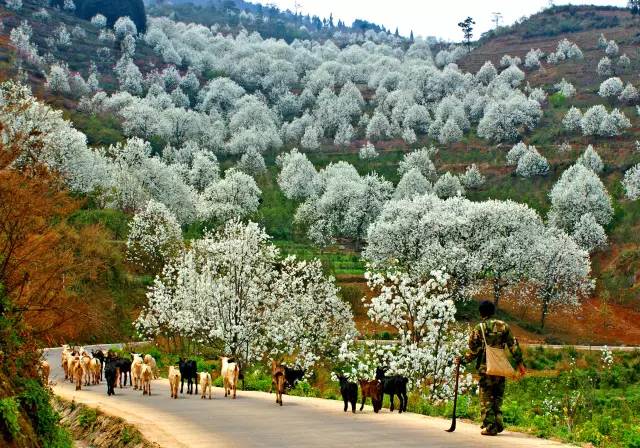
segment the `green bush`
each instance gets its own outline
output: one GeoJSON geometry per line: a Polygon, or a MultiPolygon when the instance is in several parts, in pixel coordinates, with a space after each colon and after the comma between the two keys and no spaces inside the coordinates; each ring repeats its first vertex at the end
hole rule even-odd
{"type": "Polygon", "coordinates": [[[97,418],[97,412],[94,408],[84,407],[80,412],[78,418],[78,423],[84,428],[88,428],[92,426],[96,422],[97,418]]]}
{"type": "Polygon", "coordinates": [[[22,406],[32,421],[34,428],[44,447],[51,448],[69,448],[73,446],[72,440],[68,431],[60,426],[60,416],[52,407],[50,401],[52,398],[50,392],[46,389],[36,380],[31,379],[24,382],[24,389],[18,398],[22,406]]]}
{"type": "Polygon", "coordinates": [[[559,108],[564,106],[566,102],[566,98],[562,93],[558,92],[555,93],[549,96],[549,103],[555,108],[559,108]]]}
{"type": "Polygon", "coordinates": [[[130,429],[129,427],[125,427],[122,431],[120,437],[120,441],[124,444],[132,444],[130,445],[138,444],[142,441],[141,440],[139,433],[130,429]]]}
{"type": "Polygon", "coordinates": [[[0,400],[0,418],[4,427],[14,440],[20,432],[20,426],[18,421],[19,411],[18,404],[15,397],[8,397],[0,400]]]}

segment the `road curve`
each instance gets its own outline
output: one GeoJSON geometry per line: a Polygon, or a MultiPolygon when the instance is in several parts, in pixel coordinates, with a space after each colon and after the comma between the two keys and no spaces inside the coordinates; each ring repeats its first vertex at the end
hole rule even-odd
{"type": "Polygon", "coordinates": [[[342,402],[330,400],[289,396],[284,396],[284,407],[275,405],[275,396],[261,392],[239,391],[237,400],[225,399],[221,389],[215,387],[212,400],[202,400],[198,397],[184,394],[176,400],[170,399],[167,379],[153,380],[151,387],[152,396],[147,397],[129,387],[116,390],[116,396],[107,397],[105,383],[76,391],[71,383],[65,382],[60,363],[60,348],[46,350],[45,354],[51,366],[50,380],[55,393],[61,397],[95,407],[108,414],[124,418],[129,423],[135,425],[148,440],[166,448],[183,447],[193,448],[206,447],[379,447],[553,447],[566,446],[559,443],[535,438],[518,433],[506,432],[497,437],[480,436],[478,425],[459,421],[456,432],[451,434],[444,432],[450,421],[409,413],[399,414],[383,409],[380,414],[374,414],[371,407],[365,407],[364,412],[355,414],[342,412],[342,402]]]}

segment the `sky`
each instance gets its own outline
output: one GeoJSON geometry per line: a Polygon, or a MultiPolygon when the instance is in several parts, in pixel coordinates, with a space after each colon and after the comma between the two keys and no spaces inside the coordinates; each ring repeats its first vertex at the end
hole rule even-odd
{"type": "MultiPolygon", "coordinates": [[[[402,35],[408,36],[412,29],[416,36],[435,36],[446,40],[461,41],[461,33],[456,24],[470,15],[476,22],[474,37],[479,37],[481,33],[494,27],[492,13],[499,11],[502,15],[501,25],[507,25],[522,17],[535,13],[550,5],[550,0],[458,0],[451,3],[430,0],[267,0],[263,3],[275,4],[281,9],[289,9],[295,12],[295,3],[299,5],[297,10],[307,14],[328,17],[332,12],[336,22],[341,19],[350,25],[355,18],[359,18],[383,25],[393,31],[397,26],[402,35]]],[[[593,0],[584,2],[574,1],[570,2],[556,1],[553,4],[588,4],[626,6],[627,0],[593,0]]]]}

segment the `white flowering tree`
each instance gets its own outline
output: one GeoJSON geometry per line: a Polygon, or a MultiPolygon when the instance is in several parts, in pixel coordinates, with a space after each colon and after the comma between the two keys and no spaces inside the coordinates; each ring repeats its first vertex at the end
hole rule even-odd
{"type": "Polygon", "coordinates": [[[385,115],[378,111],[376,111],[370,120],[367,126],[366,133],[366,138],[372,141],[376,141],[383,140],[391,136],[391,126],[388,119],[385,115]]]}
{"type": "Polygon", "coordinates": [[[519,91],[515,91],[508,98],[499,100],[492,100],[487,106],[484,114],[478,125],[478,136],[496,142],[516,140],[523,130],[533,130],[542,116],[542,110],[540,105],[537,101],[528,98],[519,91]]]}
{"type": "Polygon", "coordinates": [[[398,268],[414,277],[428,274],[431,270],[444,269],[451,277],[449,288],[456,299],[468,296],[471,292],[472,283],[482,268],[478,252],[470,249],[466,237],[473,234],[470,212],[476,207],[471,201],[457,197],[443,201],[431,193],[409,199],[389,201],[384,207],[378,218],[370,226],[367,235],[367,245],[362,256],[380,270],[390,262],[397,263],[398,268]]]}
{"type": "Polygon", "coordinates": [[[523,142],[519,142],[510,149],[506,155],[506,162],[508,166],[517,166],[518,162],[523,155],[529,150],[528,146],[523,142]]]}
{"type": "Polygon", "coordinates": [[[99,29],[101,29],[105,28],[107,24],[107,20],[105,16],[101,14],[97,14],[91,18],[91,23],[99,29]]]}
{"type": "Polygon", "coordinates": [[[370,142],[368,141],[360,148],[359,153],[359,158],[363,160],[368,160],[372,159],[377,158],[379,154],[376,149],[374,145],[370,142]]]}
{"type": "Polygon", "coordinates": [[[569,82],[564,79],[566,78],[562,78],[562,80],[558,83],[554,85],[554,88],[565,97],[568,98],[575,96],[576,92],[576,90],[574,86],[569,82]]]}
{"type": "Polygon", "coordinates": [[[640,198],[640,164],[636,164],[628,170],[625,174],[622,182],[627,198],[631,200],[636,200],[640,198]]]}
{"type": "Polygon", "coordinates": [[[525,68],[532,70],[539,68],[541,64],[540,59],[544,56],[544,52],[538,48],[539,49],[532,49],[525,55],[525,59],[524,64],[525,68]]]}
{"type": "Polygon", "coordinates": [[[206,188],[219,180],[220,174],[220,170],[218,161],[215,155],[209,152],[203,151],[196,151],[193,155],[190,169],[188,173],[188,183],[192,186],[199,192],[203,192],[206,188]]]}
{"type": "Polygon", "coordinates": [[[485,85],[489,85],[496,77],[498,73],[497,70],[491,61],[486,61],[483,65],[478,71],[475,76],[477,81],[485,85]]]}
{"type": "Polygon", "coordinates": [[[599,88],[598,94],[602,97],[612,99],[618,97],[622,92],[624,88],[624,85],[622,81],[619,77],[611,77],[602,82],[599,88]]]}
{"type": "Polygon", "coordinates": [[[306,227],[308,237],[317,244],[323,246],[334,243],[337,238],[347,238],[353,240],[357,246],[361,243],[371,222],[376,219],[385,202],[390,198],[393,192],[393,187],[391,183],[375,173],[360,177],[354,167],[344,162],[328,165],[320,174],[318,194],[307,199],[296,211],[295,220],[306,227]]]}
{"type": "Polygon", "coordinates": [[[469,189],[479,189],[486,182],[486,178],[480,171],[475,163],[470,166],[468,166],[464,174],[459,176],[460,180],[465,187],[469,189]]]}
{"type": "Polygon", "coordinates": [[[432,191],[432,185],[420,172],[417,168],[413,168],[406,172],[399,181],[393,194],[393,199],[401,199],[410,198],[428,193],[432,191]]]}
{"type": "Polygon", "coordinates": [[[448,145],[457,142],[461,140],[463,136],[463,131],[453,118],[449,118],[446,122],[442,127],[438,136],[439,143],[448,145]]]}
{"type": "Polygon", "coordinates": [[[23,5],[23,1],[21,0],[5,0],[5,4],[6,8],[7,8],[14,11],[19,11],[22,9],[23,5]]]}
{"type": "Polygon", "coordinates": [[[540,327],[544,328],[546,317],[551,309],[555,306],[578,306],[582,298],[586,296],[591,290],[593,285],[589,277],[591,269],[589,255],[587,251],[580,248],[574,240],[562,231],[552,228],[538,236],[536,244],[532,247],[533,255],[532,273],[531,278],[537,286],[537,294],[541,301],[541,310],[540,327]]]}
{"type": "Polygon", "coordinates": [[[61,65],[57,64],[53,64],[50,68],[49,73],[47,77],[46,84],[47,89],[53,93],[70,93],[71,89],[70,87],[69,80],[68,70],[66,66],[61,65]]]}
{"type": "Polygon", "coordinates": [[[638,89],[630,83],[627,83],[625,87],[619,95],[618,98],[621,102],[632,104],[637,101],[639,96],[638,89]]]}
{"type": "Polygon", "coordinates": [[[591,213],[588,213],[583,215],[575,226],[573,233],[571,235],[575,242],[583,249],[590,253],[596,251],[605,247],[607,243],[607,237],[604,229],[595,219],[591,213]]]}
{"type": "Polygon", "coordinates": [[[603,105],[595,105],[588,109],[584,114],[581,121],[581,126],[583,135],[615,136],[620,135],[623,131],[631,126],[629,119],[621,112],[617,109],[613,109],[609,114],[603,105]]]}
{"type": "Polygon", "coordinates": [[[431,400],[450,399],[454,393],[453,380],[454,358],[462,353],[466,347],[466,339],[464,332],[455,330],[455,303],[448,288],[449,276],[441,271],[433,271],[423,277],[417,278],[391,267],[383,271],[374,271],[370,269],[365,273],[369,286],[376,294],[367,305],[368,315],[373,322],[394,328],[398,331],[399,342],[388,365],[388,374],[400,374],[410,379],[410,387],[423,387],[431,400]]]}
{"type": "Polygon", "coordinates": [[[242,155],[238,163],[237,168],[241,171],[253,177],[261,175],[266,172],[266,166],[265,161],[262,155],[255,148],[251,148],[242,155]]]}
{"type": "Polygon", "coordinates": [[[303,200],[313,195],[316,191],[318,174],[314,166],[308,159],[306,155],[293,148],[290,153],[285,153],[278,156],[277,163],[281,168],[280,172],[277,179],[280,188],[288,199],[299,200],[303,200]]]}
{"type": "Polygon", "coordinates": [[[120,17],[115,21],[113,28],[117,38],[122,40],[125,36],[130,35],[135,37],[137,34],[137,28],[134,22],[128,17],[120,17]]]}
{"type": "Polygon", "coordinates": [[[553,225],[570,233],[574,231],[575,227],[583,215],[590,213],[599,225],[605,226],[611,221],[613,214],[611,199],[604,185],[596,173],[581,164],[576,164],[565,170],[549,194],[551,202],[551,208],[549,214],[549,222],[553,225]]]}
{"type": "Polygon", "coordinates": [[[398,174],[402,175],[414,168],[418,169],[423,176],[429,180],[434,180],[437,175],[435,166],[431,158],[437,153],[437,149],[433,147],[429,148],[424,148],[416,150],[404,155],[402,160],[400,161],[398,169],[398,174]]]}
{"type": "Polygon", "coordinates": [[[573,106],[567,112],[563,118],[562,123],[565,129],[570,132],[581,129],[582,123],[582,115],[581,110],[573,106]]]}
{"type": "Polygon", "coordinates": [[[479,206],[473,216],[475,224],[473,233],[467,246],[474,247],[477,252],[482,265],[481,271],[485,279],[490,281],[493,291],[494,303],[497,309],[505,289],[518,284],[529,277],[532,261],[531,250],[536,238],[544,229],[542,220],[536,212],[527,206],[510,201],[500,201],[490,200],[479,206]]]}
{"type": "Polygon", "coordinates": [[[460,196],[464,196],[465,190],[459,178],[449,172],[447,172],[439,178],[435,183],[433,189],[435,194],[440,198],[444,199],[452,197],[460,196]]]}
{"type": "Polygon", "coordinates": [[[578,158],[576,162],[592,170],[595,174],[600,174],[604,168],[604,164],[600,156],[595,150],[592,145],[588,145],[588,146],[584,153],[578,158]]]}
{"type": "Polygon", "coordinates": [[[606,55],[610,57],[614,57],[618,55],[619,49],[619,48],[617,44],[614,40],[610,40],[607,44],[605,51],[606,55]]]}
{"type": "Polygon", "coordinates": [[[609,57],[605,56],[598,62],[597,68],[596,70],[598,75],[602,77],[608,77],[613,75],[613,65],[609,57]]]}
{"type": "Polygon", "coordinates": [[[144,209],[135,214],[129,225],[129,232],[127,242],[127,255],[129,260],[150,272],[155,273],[160,272],[166,263],[178,255],[183,247],[182,234],[180,226],[175,217],[164,204],[150,200],[144,209]]]}
{"type": "Polygon", "coordinates": [[[284,360],[289,364],[309,368],[322,357],[334,353],[342,340],[355,333],[352,315],[348,307],[339,299],[333,279],[324,276],[319,262],[299,262],[293,256],[281,261],[278,249],[270,243],[268,235],[255,223],[244,224],[233,220],[219,231],[196,241],[173,262],[167,265],[162,274],[157,277],[148,294],[148,304],[135,323],[140,335],[165,337],[175,341],[186,340],[219,345],[223,353],[233,356],[244,364],[270,358],[284,360]]]}
{"type": "Polygon", "coordinates": [[[549,164],[545,157],[540,154],[534,146],[530,146],[526,152],[519,158],[516,169],[516,174],[526,178],[538,176],[545,176],[549,171],[549,164]]]}
{"type": "Polygon", "coordinates": [[[261,191],[252,177],[238,170],[231,168],[225,172],[224,178],[207,186],[201,196],[199,215],[203,220],[214,220],[218,222],[225,222],[234,219],[243,219],[256,212],[258,208],[261,191]]]}

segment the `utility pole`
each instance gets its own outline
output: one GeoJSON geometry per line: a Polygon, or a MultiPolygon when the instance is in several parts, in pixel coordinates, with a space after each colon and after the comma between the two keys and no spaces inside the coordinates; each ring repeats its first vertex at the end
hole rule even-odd
{"type": "Polygon", "coordinates": [[[498,12],[493,12],[492,15],[492,21],[493,21],[495,25],[495,29],[499,28],[500,24],[500,22],[502,19],[502,13],[498,12]]]}
{"type": "Polygon", "coordinates": [[[302,4],[300,1],[296,0],[294,0],[294,9],[296,17],[298,15],[298,11],[301,10],[302,6],[302,4]]]}

